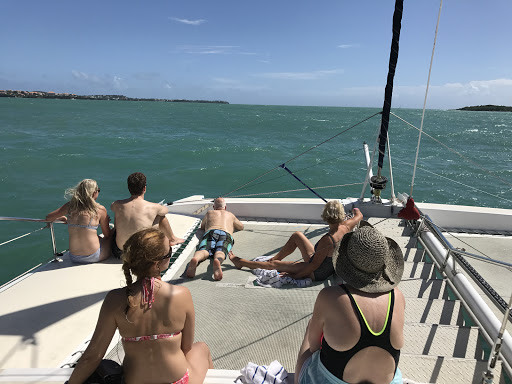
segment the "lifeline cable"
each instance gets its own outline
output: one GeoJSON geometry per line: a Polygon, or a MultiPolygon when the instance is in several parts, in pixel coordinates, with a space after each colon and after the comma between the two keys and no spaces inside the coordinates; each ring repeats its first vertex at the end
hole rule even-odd
{"type": "Polygon", "coordinates": [[[43,227],[38,229],[20,236],[17,237],[4,242],[0,244],[0,246],[2,246],[11,242],[19,239],[34,233],[42,230],[48,227],[46,226],[43,227]]]}

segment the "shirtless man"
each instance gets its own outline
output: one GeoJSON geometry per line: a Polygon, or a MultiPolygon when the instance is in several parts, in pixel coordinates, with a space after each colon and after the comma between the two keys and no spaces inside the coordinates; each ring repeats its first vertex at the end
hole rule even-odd
{"type": "Polygon", "coordinates": [[[213,210],[209,210],[206,214],[201,223],[201,229],[205,230],[205,234],[199,244],[196,251],[187,268],[186,276],[192,279],[195,275],[197,265],[209,257],[213,257],[214,280],[221,280],[223,276],[221,264],[226,258],[234,243],[232,232],[243,230],[244,226],[233,213],[226,211],[226,204],[224,199],[220,197],[214,200],[213,210]]]}
{"type": "Polygon", "coordinates": [[[143,229],[158,225],[160,229],[167,237],[171,246],[185,242],[184,240],[175,236],[165,215],[168,213],[168,209],[162,205],[144,200],[144,195],[146,192],[146,178],[144,174],[138,172],[130,174],[127,180],[128,188],[131,195],[130,198],[116,201],[111,204],[111,210],[115,213],[114,226],[115,230],[112,243],[112,253],[116,258],[120,258],[125,243],[131,235],[143,229]]]}

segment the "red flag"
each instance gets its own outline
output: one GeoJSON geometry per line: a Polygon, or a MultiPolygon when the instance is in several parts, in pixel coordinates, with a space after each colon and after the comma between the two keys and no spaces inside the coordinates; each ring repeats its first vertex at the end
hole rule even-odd
{"type": "Polygon", "coordinates": [[[415,206],[415,205],[414,201],[412,197],[409,197],[407,201],[406,206],[398,213],[398,217],[407,220],[417,220],[420,218],[420,214],[418,210],[415,206]]]}

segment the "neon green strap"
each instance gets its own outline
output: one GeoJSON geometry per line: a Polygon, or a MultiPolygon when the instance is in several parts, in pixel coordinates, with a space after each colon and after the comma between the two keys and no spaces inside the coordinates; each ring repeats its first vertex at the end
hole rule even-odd
{"type": "Polygon", "coordinates": [[[387,325],[388,320],[391,307],[391,292],[389,292],[388,305],[388,307],[385,322],[381,331],[377,333],[372,330],[369,325],[361,309],[352,295],[352,297],[365,323],[367,328],[374,336],[378,336],[382,334],[384,331],[387,325]]]}

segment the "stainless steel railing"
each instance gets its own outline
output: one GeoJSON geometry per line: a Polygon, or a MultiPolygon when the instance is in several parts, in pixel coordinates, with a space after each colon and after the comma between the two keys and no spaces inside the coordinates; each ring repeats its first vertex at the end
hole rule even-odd
{"type": "Polygon", "coordinates": [[[31,222],[36,222],[47,223],[45,226],[38,229],[16,237],[1,243],[0,242],[0,247],[6,244],[25,237],[42,230],[46,228],[50,228],[52,246],[54,258],[53,256],[53,261],[60,261],[59,256],[62,256],[62,253],[57,251],[56,243],[55,239],[54,224],[56,223],[61,224],[65,223],[61,221],[55,221],[53,222],[42,219],[27,218],[15,217],[10,217],[0,216],[0,221],[8,221],[31,222]]]}
{"type": "MultiPolygon", "coordinates": [[[[468,301],[464,305],[473,315],[484,337],[492,347],[487,368],[482,374],[482,383],[489,384],[493,382],[493,376],[492,371],[495,367],[498,356],[502,356],[502,366],[510,377],[512,373],[512,340],[509,334],[504,331],[509,320],[512,321],[511,307],[512,300],[507,304],[503,299],[462,256],[470,257],[504,267],[511,268],[512,264],[501,261],[473,254],[453,247],[437,226],[428,216],[423,215],[416,228],[416,235],[421,244],[427,248],[434,259],[440,271],[447,276],[451,286],[461,294],[464,298],[463,302],[468,301]],[[461,275],[455,270],[456,265],[462,267],[475,282],[481,287],[483,291],[505,314],[501,324],[497,318],[493,321],[491,316],[491,312],[481,308],[468,286],[463,283],[465,278],[457,279],[461,275]],[[431,241],[421,235],[422,232],[431,234],[432,237],[438,241],[439,246],[435,246],[431,241]]],[[[486,306],[482,300],[481,305],[486,306]]]]}

